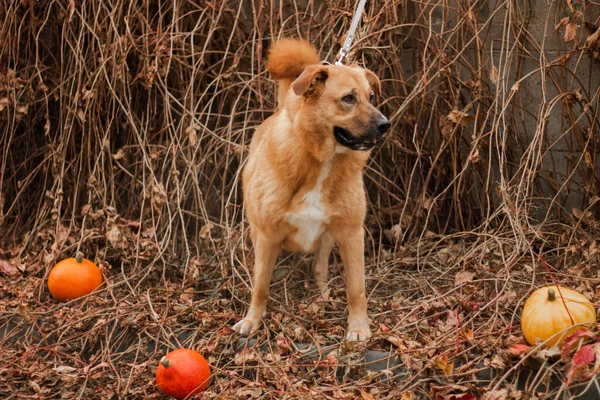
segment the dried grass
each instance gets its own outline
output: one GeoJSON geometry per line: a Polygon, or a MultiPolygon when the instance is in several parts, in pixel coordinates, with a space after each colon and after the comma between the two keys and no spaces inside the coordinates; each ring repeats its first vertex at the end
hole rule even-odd
{"type": "MultiPolygon", "coordinates": [[[[590,2],[513,2],[369,1],[350,58],[381,76],[384,94],[380,106],[393,122],[391,137],[375,152],[365,174],[369,198],[367,260],[369,307],[377,335],[368,347],[400,352],[408,373],[395,383],[385,380],[387,373],[367,374],[354,361],[363,349],[347,349],[342,342],[345,310],[343,277],[337,257],[331,272],[332,302],[320,310],[310,305],[316,294],[307,272],[307,257],[285,255],[279,265],[295,267],[274,284],[270,312],[258,341],[274,346],[273,351],[236,350],[237,337],[228,328],[244,311],[249,297],[252,256],[246,248],[239,175],[252,131],[275,108],[274,84],[264,69],[264,54],[270,43],[283,36],[300,36],[315,42],[326,60],[335,58],[354,10],[354,1],[108,1],[100,2],[5,0],[0,3],[0,246],[1,301],[0,306],[0,394],[7,398],[158,398],[152,374],[163,351],[184,345],[202,351],[215,369],[210,394],[224,398],[398,398],[404,393],[430,398],[476,390],[475,367],[480,360],[507,372],[515,362],[504,350],[522,340],[518,327],[521,302],[532,289],[551,280],[539,261],[540,253],[553,265],[556,278],[598,300],[598,175],[597,167],[599,83],[597,56],[598,3],[590,2]],[[80,249],[105,268],[106,283],[101,292],[62,306],[50,298],[44,280],[52,264],[80,249]],[[292,341],[318,344],[324,350],[317,366],[285,346],[292,341]],[[467,364],[461,368],[450,368],[457,360],[467,364]]],[[[516,374],[501,374],[479,391],[506,388],[513,392],[516,374]]],[[[527,383],[530,391],[563,366],[550,357],[542,362],[551,367],[527,383]]],[[[539,397],[553,398],[559,394],[548,390],[539,397]]]]}

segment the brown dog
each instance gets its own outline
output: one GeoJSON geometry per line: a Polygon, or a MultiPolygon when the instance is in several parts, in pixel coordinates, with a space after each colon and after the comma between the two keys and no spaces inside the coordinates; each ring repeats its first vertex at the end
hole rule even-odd
{"type": "Polygon", "coordinates": [[[364,239],[363,222],[366,210],[362,171],[371,149],[387,132],[391,123],[371,104],[375,94],[379,94],[379,80],[371,71],[355,66],[329,65],[322,64],[314,47],[305,41],[284,38],[271,48],[268,59],[268,71],[279,81],[278,110],[258,127],[251,142],[249,157],[242,176],[245,208],[255,253],[254,282],[251,304],[246,317],[235,325],[234,329],[244,335],[255,331],[265,313],[272,273],[281,249],[317,253],[312,268],[315,280],[323,294],[327,283],[328,259],[334,243],[338,244],[346,275],[349,310],[347,339],[351,341],[366,340],[371,336],[367,311],[364,276],[364,239]]]}

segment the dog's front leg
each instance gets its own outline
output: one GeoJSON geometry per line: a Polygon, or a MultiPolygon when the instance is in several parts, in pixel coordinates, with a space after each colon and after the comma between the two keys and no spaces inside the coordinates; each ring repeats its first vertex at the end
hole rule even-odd
{"type": "Polygon", "coordinates": [[[250,307],[245,318],[234,325],[233,329],[243,335],[247,335],[257,330],[261,320],[266,311],[266,307],[269,294],[269,287],[271,282],[273,269],[277,260],[281,247],[281,243],[269,241],[267,236],[258,231],[253,237],[253,242],[255,255],[254,278],[254,285],[250,307]]]}
{"type": "Polygon", "coordinates": [[[371,337],[371,334],[367,312],[367,306],[365,286],[364,265],[364,231],[362,227],[355,229],[349,234],[341,235],[337,235],[336,239],[344,267],[346,277],[348,306],[349,307],[348,322],[348,328],[346,339],[350,341],[364,341],[371,337]]]}

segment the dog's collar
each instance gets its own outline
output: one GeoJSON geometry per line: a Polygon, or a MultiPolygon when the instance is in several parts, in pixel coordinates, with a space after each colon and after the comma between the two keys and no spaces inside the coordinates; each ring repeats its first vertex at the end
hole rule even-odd
{"type": "Polygon", "coordinates": [[[368,141],[362,140],[353,136],[346,130],[340,127],[334,126],[333,132],[336,140],[339,144],[352,150],[359,151],[367,151],[372,149],[376,145],[377,140],[368,141]]]}

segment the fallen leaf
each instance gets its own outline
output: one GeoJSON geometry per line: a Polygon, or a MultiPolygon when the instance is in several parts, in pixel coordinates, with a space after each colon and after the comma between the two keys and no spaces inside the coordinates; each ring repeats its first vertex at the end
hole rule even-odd
{"type": "Polygon", "coordinates": [[[374,400],[374,396],[373,395],[368,393],[361,389],[359,389],[359,390],[361,394],[361,398],[365,400],[374,400]]]}
{"type": "Polygon", "coordinates": [[[517,344],[510,346],[506,351],[507,353],[511,355],[518,356],[529,351],[531,348],[531,346],[524,344],[517,344]]]}
{"type": "Polygon", "coordinates": [[[436,400],[477,400],[477,399],[474,394],[469,393],[465,393],[463,394],[443,395],[437,396],[436,400]]]}
{"type": "Polygon", "coordinates": [[[0,271],[8,275],[14,275],[18,274],[18,268],[13,265],[7,261],[3,260],[0,260],[0,271]]]}
{"type": "Polygon", "coordinates": [[[600,337],[599,337],[591,331],[587,329],[578,330],[566,338],[563,344],[562,351],[562,357],[565,362],[569,355],[575,348],[577,348],[582,340],[589,339],[597,341],[600,340],[600,337]]]}
{"type": "Polygon", "coordinates": [[[594,361],[596,356],[596,347],[598,347],[599,343],[595,343],[582,346],[575,354],[573,358],[571,366],[568,372],[567,371],[566,383],[567,387],[569,385],[578,378],[584,368],[594,361]]]}
{"type": "Polygon", "coordinates": [[[498,390],[492,390],[483,394],[481,400],[504,400],[508,397],[508,393],[507,389],[502,389],[498,390]]]}
{"type": "Polygon", "coordinates": [[[461,286],[461,285],[465,283],[472,282],[475,274],[473,272],[465,271],[460,271],[456,274],[455,279],[455,287],[461,286]]]}
{"type": "Polygon", "coordinates": [[[76,373],[77,369],[73,367],[67,366],[60,366],[52,368],[53,371],[60,374],[71,375],[76,375],[76,373]]]}
{"type": "Polygon", "coordinates": [[[474,338],[474,334],[471,328],[463,328],[461,331],[462,336],[469,341],[472,341],[474,338]]]}
{"type": "Polygon", "coordinates": [[[115,225],[106,233],[106,237],[108,241],[113,247],[118,248],[125,248],[127,244],[125,239],[119,227],[115,225]]]}
{"type": "Polygon", "coordinates": [[[444,374],[448,375],[452,374],[453,368],[453,364],[449,361],[448,356],[436,356],[433,360],[433,366],[437,369],[443,372],[444,374]]]}
{"type": "Polygon", "coordinates": [[[286,338],[281,336],[277,338],[277,346],[281,353],[283,354],[287,354],[291,353],[292,349],[291,348],[290,341],[286,338]]]}
{"type": "Polygon", "coordinates": [[[401,350],[406,350],[406,345],[405,345],[403,340],[396,336],[393,336],[391,335],[386,337],[386,340],[397,347],[401,350]]]}

